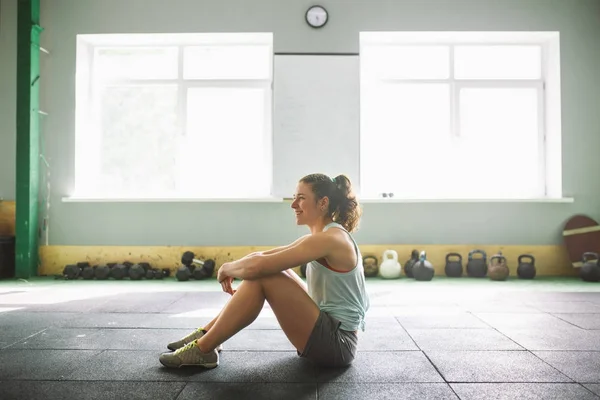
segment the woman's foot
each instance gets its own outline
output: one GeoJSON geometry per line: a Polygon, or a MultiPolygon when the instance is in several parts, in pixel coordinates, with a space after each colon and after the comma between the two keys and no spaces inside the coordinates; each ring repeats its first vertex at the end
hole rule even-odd
{"type": "MultiPolygon", "coordinates": [[[[174,351],[179,349],[191,342],[194,342],[203,336],[207,332],[205,332],[202,327],[197,329],[183,338],[177,341],[168,344],[167,347],[170,350],[174,351]]],[[[222,349],[222,345],[220,345],[215,349],[220,352],[222,349]]]]}
{"type": "Polygon", "coordinates": [[[177,368],[185,366],[195,366],[207,368],[214,368],[218,366],[219,362],[219,355],[216,349],[207,353],[202,353],[201,351],[194,341],[173,352],[164,353],[159,357],[159,361],[165,366],[171,368],[177,368]]]}

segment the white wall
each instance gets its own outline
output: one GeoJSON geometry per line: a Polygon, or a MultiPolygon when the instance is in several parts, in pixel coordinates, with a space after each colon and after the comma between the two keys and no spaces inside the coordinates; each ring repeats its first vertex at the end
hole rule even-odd
{"type": "Polygon", "coordinates": [[[597,108],[600,103],[600,45],[600,0],[358,0],[348,1],[322,0],[332,16],[323,30],[312,30],[304,23],[304,12],[314,1],[304,0],[42,0],[42,44],[52,52],[42,71],[42,108],[50,113],[42,127],[48,140],[46,148],[52,167],[52,195],[50,243],[64,245],[278,245],[295,239],[303,230],[295,227],[289,204],[129,203],[61,203],[61,197],[71,192],[73,186],[75,81],[75,40],[78,33],[205,32],[210,31],[273,31],[275,52],[358,52],[358,32],[372,30],[543,30],[561,31],[563,167],[563,194],[576,198],[573,204],[491,203],[469,204],[365,204],[361,231],[356,236],[361,243],[448,243],[535,244],[560,243],[562,226],[567,216],[582,212],[600,219],[600,113],[597,108]]]}
{"type": "Polygon", "coordinates": [[[16,70],[17,28],[17,0],[0,0],[0,198],[7,200],[14,200],[16,189],[16,70]]]}

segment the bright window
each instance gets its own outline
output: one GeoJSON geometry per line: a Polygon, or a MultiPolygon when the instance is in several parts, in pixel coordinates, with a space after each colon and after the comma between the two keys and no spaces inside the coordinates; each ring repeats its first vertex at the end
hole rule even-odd
{"type": "Polygon", "coordinates": [[[77,53],[77,109],[75,157],[75,186],[73,197],[90,198],[264,198],[270,196],[272,175],[271,132],[272,35],[259,33],[237,34],[79,35],[77,53]]]}
{"type": "Polygon", "coordinates": [[[360,172],[361,198],[376,198],[391,192],[395,198],[416,199],[535,199],[561,196],[560,155],[560,117],[546,115],[548,109],[560,110],[559,94],[558,65],[550,62],[558,60],[558,34],[549,33],[533,34],[464,32],[454,33],[380,33],[361,33],[360,57],[361,61],[361,101],[360,172]]]}

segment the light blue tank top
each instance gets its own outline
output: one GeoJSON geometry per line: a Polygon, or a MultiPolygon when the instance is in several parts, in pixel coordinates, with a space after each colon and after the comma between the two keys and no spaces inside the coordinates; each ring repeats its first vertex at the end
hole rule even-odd
{"type": "Polygon", "coordinates": [[[324,227],[323,232],[333,227],[341,229],[348,234],[354,244],[358,262],[355,268],[348,272],[336,272],[326,267],[317,261],[313,261],[307,264],[306,273],[308,293],[322,311],[326,312],[341,322],[340,329],[354,331],[360,329],[365,331],[365,315],[370,305],[369,299],[365,289],[364,270],[360,251],[356,242],[350,233],[340,224],[333,222],[324,227]]]}

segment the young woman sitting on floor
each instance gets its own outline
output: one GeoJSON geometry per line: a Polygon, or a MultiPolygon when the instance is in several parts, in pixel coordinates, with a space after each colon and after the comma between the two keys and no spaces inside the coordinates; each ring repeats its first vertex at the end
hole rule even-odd
{"type": "Polygon", "coordinates": [[[347,366],[355,359],[358,340],[358,329],[365,330],[364,318],[369,306],[369,299],[366,292],[361,252],[351,233],[356,230],[361,216],[361,211],[348,178],[344,175],[331,178],[323,174],[310,174],[299,180],[291,207],[295,212],[297,225],[307,225],[311,233],[286,246],[250,254],[236,261],[223,264],[218,271],[218,279],[224,291],[233,296],[212,321],[183,338],[166,346],[173,352],[162,353],[159,360],[166,367],[197,366],[213,368],[219,365],[219,353],[222,344],[257,318],[267,300],[283,331],[300,356],[324,366],[347,366]],[[291,268],[307,263],[305,283],[291,268]],[[232,289],[233,278],[243,279],[237,290],[232,289]]]}

